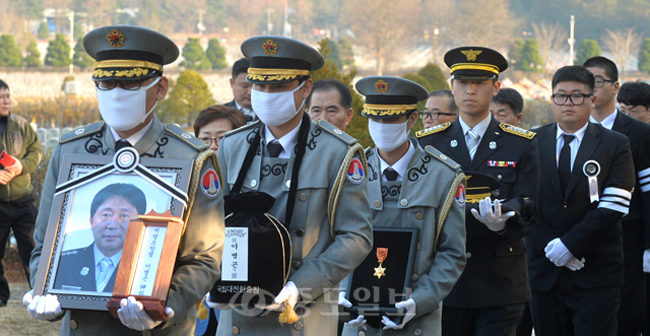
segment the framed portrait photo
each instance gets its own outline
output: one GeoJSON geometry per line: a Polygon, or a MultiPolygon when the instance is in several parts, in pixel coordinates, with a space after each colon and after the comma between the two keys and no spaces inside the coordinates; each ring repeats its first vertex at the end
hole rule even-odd
{"type": "MultiPolygon", "coordinates": [[[[193,161],[187,160],[140,158],[134,148],[126,147],[117,152],[114,157],[80,154],[68,154],[63,157],[34,288],[34,295],[56,294],[63,309],[108,310],[107,303],[112,297],[122,260],[140,256],[149,254],[140,251],[143,245],[139,239],[126,240],[130,225],[146,215],[167,213],[167,217],[181,219],[186,209],[193,161]]],[[[155,231],[161,236],[156,246],[162,250],[166,232],[165,228],[155,231]]],[[[152,252],[153,259],[148,262],[156,268],[161,261],[159,252],[152,252]]]]}

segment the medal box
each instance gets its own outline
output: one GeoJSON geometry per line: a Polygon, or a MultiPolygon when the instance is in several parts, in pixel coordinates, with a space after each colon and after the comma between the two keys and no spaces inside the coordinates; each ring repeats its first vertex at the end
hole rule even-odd
{"type": "Polygon", "coordinates": [[[374,328],[381,328],[381,317],[385,315],[399,324],[404,312],[395,308],[395,303],[406,300],[411,296],[411,278],[413,274],[413,265],[418,242],[419,228],[405,228],[373,227],[373,233],[374,237],[372,250],[363,262],[352,272],[346,293],[346,297],[352,304],[352,308],[345,308],[340,317],[347,321],[355,318],[359,315],[364,315],[368,325],[374,328]]]}

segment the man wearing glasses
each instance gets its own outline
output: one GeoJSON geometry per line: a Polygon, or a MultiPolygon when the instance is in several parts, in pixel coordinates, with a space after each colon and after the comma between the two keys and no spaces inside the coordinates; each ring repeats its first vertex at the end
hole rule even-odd
{"type": "Polygon", "coordinates": [[[629,116],[646,124],[650,123],[650,84],[639,80],[635,82],[629,82],[625,83],[621,86],[617,95],[618,110],[629,116]]]}
{"type": "Polygon", "coordinates": [[[634,169],[629,138],[589,122],[591,107],[597,100],[593,95],[595,78],[591,72],[580,66],[566,66],[556,72],[552,81],[552,108],[557,122],[536,129],[539,143],[540,181],[537,221],[526,238],[528,253],[530,284],[533,296],[531,307],[536,336],[555,335],[617,335],[617,314],[620,303],[624,269],[621,218],[630,212],[630,201],[634,184],[634,169]]]}
{"type": "Polygon", "coordinates": [[[494,192],[486,192],[480,201],[467,200],[465,225],[467,234],[466,247],[467,264],[463,273],[444,302],[442,314],[442,336],[471,336],[480,335],[503,336],[514,335],[517,323],[521,318],[525,304],[531,297],[526,268],[526,251],[523,238],[530,229],[532,210],[537,199],[538,180],[537,143],[535,133],[510,125],[499,123],[490,113],[490,103],[501,87],[497,76],[509,66],[506,59],[496,51],[481,47],[460,47],[447,52],[444,61],[451,69],[451,87],[455,102],[459,109],[459,117],[453,122],[440,125],[416,133],[421,146],[431,145],[459,164],[467,176],[474,172],[488,175],[501,184],[494,192]]]}
{"type": "Polygon", "coordinates": [[[424,129],[455,121],[458,115],[458,108],[453,97],[452,91],[442,89],[440,90],[436,90],[431,93],[423,111],[419,113],[419,115],[423,122],[424,129]]]}
{"type": "MultiPolygon", "coordinates": [[[[643,270],[650,273],[650,182],[650,125],[636,120],[631,115],[624,112],[639,111],[647,111],[646,106],[635,106],[643,94],[643,89],[636,91],[637,95],[631,94],[630,85],[635,87],[636,83],[625,83],[625,92],[620,92],[624,87],[619,87],[617,67],[614,62],[604,57],[597,56],[589,59],[583,64],[595,77],[595,107],[591,112],[590,122],[599,124],[603,127],[625,135],[629,138],[635,167],[636,182],[630,205],[629,214],[622,219],[625,268],[624,285],[621,291],[621,304],[618,316],[618,336],[635,336],[643,332],[644,326],[646,299],[646,277],[643,270]],[[615,105],[617,98],[620,104],[618,110],[615,105]]],[[[650,94],[647,90],[646,96],[650,94]]]]}
{"type": "MultiPolygon", "coordinates": [[[[136,26],[109,26],[98,28],[87,34],[83,41],[84,49],[96,60],[92,77],[96,84],[99,112],[104,120],[61,135],[61,140],[54,149],[45,180],[34,237],[36,244],[31,256],[32,285],[34,283],[40,261],[50,257],[46,252],[41,256],[61,164],[68,154],[81,154],[112,158],[123,147],[133,147],[141,156],[177,160],[192,161],[202,168],[190,177],[195,184],[198,179],[205,181],[207,176],[221,176],[214,152],[201,153],[209,147],[178,127],[170,124],[164,125],[153,112],[157,103],[165,97],[170,82],[163,74],[163,66],[171,63],[179,57],[179,50],[172,40],[155,31],[136,26]]],[[[189,335],[193,333],[196,318],[195,305],[219,278],[221,256],[225,232],[223,218],[223,193],[213,189],[199,188],[189,198],[184,230],[175,264],[165,308],[166,322],[154,321],[133,296],[122,300],[117,320],[108,311],[68,310],[62,309],[58,298],[50,294],[44,296],[28,293],[22,298],[31,316],[40,320],[56,321],[62,318],[61,335],[189,335]]]]}

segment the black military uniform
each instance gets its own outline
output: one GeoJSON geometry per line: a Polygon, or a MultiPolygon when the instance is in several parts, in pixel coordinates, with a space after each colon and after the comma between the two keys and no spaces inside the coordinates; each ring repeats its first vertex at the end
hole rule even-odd
{"type": "MultiPolygon", "coordinates": [[[[509,125],[500,123],[490,116],[489,123],[479,142],[473,159],[471,159],[461,124],[463,110],[456,121],[426,129],[416,134],[422,146],[431,145],[461,165],[463,171],[474,171],[494,177],[501,182],[501,187],[495,191],[481,196],[512,201],[504,205],[504,210],[514,210],[523,216],[510,218],[506,223],[505,232],[496,233],[490,230],[470,213],[470,209],[476,208],[476,204],[466,207],[467,264],[463,273],[443,305],[443,335],[473,335],[477,333],[489,335],[510,335],[521,317],[525,302],[531,299],[526,267],[526,251],[523,238],[529,230],[532,221],[523,219],[531,216],[532,202],[536,202],[538,191],[538,177],[537,144],[534,133],[509,125]]],[[[497,52],[486,48],[474,47],[462,47],[446,53],[445,62],[451,69],[452,79],[493,80],[508,66],[506,60],[497,52]]]]}

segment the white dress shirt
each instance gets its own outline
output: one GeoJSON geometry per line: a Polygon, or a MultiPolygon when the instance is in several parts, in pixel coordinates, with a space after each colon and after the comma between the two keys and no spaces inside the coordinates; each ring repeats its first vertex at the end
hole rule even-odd
{"type": "MultiPolygon", "coordinates": [[[[153,118],[145,127],[137,132],[126,139],[132,146],[135,146],[137,142],[141,139],[151,126],[153,121],[153,118]]],[[[109,127],[113,136],[116,142],[117,141],[123,139],[119,135],[112,127],[109,127]]]]}
{"type": "MultiPolygon", "coordinates": [[[[491,118],[493,117],[489,113],[487,117],[472,128],[465,123],[462,118],[462,115],[458,117],[463,133],[464,136],[467,136],[467,132],[471,129],[472,129],[479,135],[479,139],[477,143],[477,147],[479,145],[485,134],[490,123],[491,118]]],[[[471,150],[469,147],[467,151],[471,150]]]]}
{"type": "Polygon", "coordinates": [[[409,146],[407,152],[392,166],[385,162],[381,156],[382,155],[378,155],[380,164],[380,168],[382,172],[382,181],[387,181],[386,177],[384,173],[387,169],[392,168],[398,175],[396,181],[402,181],[404,175],[405,175],[408,164],[415,152],[415,147],[409,139],[409,146]]]}
{"type": "Polygon", "coordinates": [[[575,133],[570,133],[564,132],[561,128],[559,124],[557,124],[556,139],[556,163],[559,168],[559,158],[561,150],[564,145],[564,138],[561,136],[565,134],[576,136],[570,144],[571,154],[571,171],[573,171],[573,165],[583,138],[589,123],[587,123],[575,133]]]}
{"type": "Polygon", "coordinates": [[[607,129],[611,130],[613,126],[618,112],[616,108],[613,113],[612,113],[603,120],[600,122],[596,121],[591,115],[590,118],[590,122],[597,124],[602,124],[600,125],[607,129]]]}
{"type": "MultiPolygon", "coordinates": [[[[302,123],[302,119],[298,126],[288,133],[279,139],[275,138],[267,126],[265,124],[265,138],[266,144],[270,143],[271,141],[276,140],[280,143],[283,149],[281,153],[279,154],[278,158],[283,158],[287,159],[291,157],[291,152],[297,140],[297,136],[302,123]]],[[[268,150],[267,153],[268,156],[268,150]]]]}

